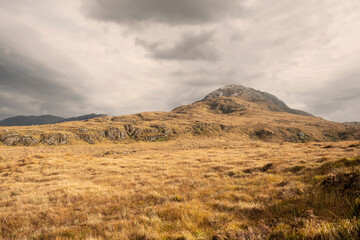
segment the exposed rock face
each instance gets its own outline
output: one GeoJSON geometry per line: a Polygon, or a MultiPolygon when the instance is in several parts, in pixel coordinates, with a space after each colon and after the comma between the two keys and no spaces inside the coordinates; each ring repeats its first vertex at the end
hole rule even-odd
{"type": "Polygon", "coordinates": [[[54,133],[52,134],[42,134],[41,137],[41,141],[46,145],[64,145],[69,143],[70,141],[70,136],[66,134],[58,133],[54,133]]]}
{"type": "Polygon", "coordinates": [[[130,136],[134,133],[135,129],[131,124],[125,124],[124,126],[126,133],[130,136]]]}
{"type": "Polygon", "coordinates": [[[31,136],[23,136],[21,140],[21,143],[26,146],[33,146],[38,144],[39,142],[39,140],[31,136]]]}
{"type": "Polygon", "coordinates": [[[127,125],[124,125],[125,130],[128,136],[133,139],[138,140],[142,137],[143,133],[141,129],[137,128],[130,124],[125,124],[127,125]]]}
{"type": "Polygon", "coordinates": [[[168,134],[169,136],[172,132],[172,130],[168,128],[165,124],[160,124],[162,125],[154,125],[150,126],[155,129],[154,130],[156,129],[156,132],[161,133],[167,136],[168,134]]]}
{"type": "Polygon", "coordinates": [[[97,139],[95,135],[91,133],[83,133],[85,134],[80,134],[80,139],[84,140],[84,141],[89,143],[91,144],[95,144],[97,139]]]}
{"type": "Polygon", "coordinates": [[[17,145],[20,143],[21,139],[21,135],[17,132],[13,131],[14,132],[10,132],[3,135],[0,140],[2,141],[4,145],[12,146],[17,145]]]}
{"type": "Polygon", "coordinates": [[[142,130],[138,128],[136,128],[133,133],[132,132],[131,138],[138,140],[140,140],[140,139],[142,136],[142,130]]]}
{"type": "Polygon", "coordinates": [[[144,140],[153,142],[156,141],[164,141],[170,137],[173,133],[172,129],[168,128],[165,124],[155,124],[150,126],[152,128],[148,129],[144,129],[143,132],[145,135],[144,140]]]}
{"type": "Polygon", "coordinates": [[[110,128],[106,130],[105,129],[103,136],[104,134],[104,137],[112,141],[119,141],[124,139],[128,136],[127,135],[124,131],[122,131],[117,128],[110,128]]]}
{"type": "Polygon", "coordinates": [[[211,110],[220,111],[220,113],[226,114],[238,111],[246,110],[246,107],[233,101],[230,100],[232,99],[227,99],[223,101],[210,101],[208,105],[209,105],[211,110]]]}
{"type": "MultiPolygon", "coordinates": [[[[228,85],[213,92],[207,95],[202,101],[210,100],[210,99],[222,97],[238,97],[244,100],[251,102],[264,102],[269,104],[269,110],[272,111],[286,112],[299,115],[308,116],[313,116],[310,114],[302,111],[289,108],[284,102],[280,100],[275,96],[268,93],[259,91],[252,88],[245,87],[241,85],[228,85]]],[[[225,107],[225,114],[228,110],[225,107]]]]}
{"type": "Polygon", "coordinates": [[[13,131],[5,134],[0,138],[0,141],[3,142],[4,145],[11,146],[22,145],[27,146],[31,146],[35,145],[39,143],[39,140],[31,136],[24,136],[20,134],[17,132],[13,131]]]}

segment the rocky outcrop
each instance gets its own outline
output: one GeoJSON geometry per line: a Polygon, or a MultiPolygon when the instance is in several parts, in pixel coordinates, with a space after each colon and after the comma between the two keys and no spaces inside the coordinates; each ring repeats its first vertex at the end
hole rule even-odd
{"type": "Polygon", "coordinates": [[[125,131],[129,137],[136,140],[140,140],[141,139],[143,135],[143,131],[140,129],[130,124],[125,124],[124,127],[125,131]]]}
{"type": "Polygon", "coordinates": [[[1,138],[1,143],[2,141],[4,145],[13,146],[17,145],[19,144],[21,139],[21,135],[17,132],[13,131],[14,132],[5,133],[1,138]]]}
{"type": "Polygon", "coordinates": [[[125,124],[124,127],[125,130],[128,135],[130,136],[134,133],[135,129],[133,126],[134,125],[129,124],[125,124]]]}
{"type": "Polygon", "coordinates": [[[0,139],[0,140],[4,145],[11,146],[22,145],[27,146],[31,146],[35,145],[39,143],[39,140],[31,136],[24,136],[15,131],[13,131],[11,132],[5,133],[0,139]]]}
{"type": "Polygon", "coordinates": [[[69,143],[70,141],[70,135],[61,133],[52,133],[50,134],[42,134],[41,137],[41,142],[45,144],[46,145],[64,145],[69,143]]]}
{"type": "Polygon", "coordinates": [[[145,135],[144,140],[153,142],[160,141],[164,141],[168,139],[173,133],[174,135],[174,131],[166,126],[165,124],[153,124],[155,125],[151,125],[150,128],[146,129],[143,130],[143,135],[145,135]]]}
{"type": "Polygon", "coordinates": [[[157,133],[161,133],[168,136],[168,134],[169,136],[172,132],[173,131],[164,124],[160,124],[162,125],[151,125],[150,127],[154,129],[154,131],[155,129],[157,133]]]}
{"type": "Polygon", "coordinates": [[[124,140],[127,136],[127,135],[125,131],[122,131],[117,128],[112,127],[102,132],[101,135],[109,140],[113,141],[117,141],[124,140]]]}
{"type": "Polygon", "coordinates": [[[80,139],[86,142],[91,144],[95,144],[97,140],[97,138],[94,134],[90,133],[84,133],[79,135],[80,139]]]}
{"type": "Polygon", "coordinates": [[[20,142],[21,142],[22,145],[29,146],[33,146],[39,144],[40,141],[37,139],[31,136],[23,136],[20,142]]]}

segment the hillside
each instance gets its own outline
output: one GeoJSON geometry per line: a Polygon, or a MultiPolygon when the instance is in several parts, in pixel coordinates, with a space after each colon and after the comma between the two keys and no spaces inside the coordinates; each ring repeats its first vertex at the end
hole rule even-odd
{"type": "Polygon", "coordinates": [[[226,87],[200,101],[177,108],[169,112],[151,112],[112,117],[104,116],[86,120],[35,126],[0,127],[0,239],[91,239],[194,240],[267,239],[271,240],[302,239],[345,239],[354,240],[360,238],[360,124],[332,122],[297,111],[291,113],[284,103],[271,95],[234,86],[235,95],[226,87]]]}
{"type": "Polygon", "coordinates": [[[269,94],[240,86],[227,86],[210,94],[202,100],[189,105],[181,106],[169,112],[151,112],[113,117],[105,116],[83,121],[75,121],[70,124],[65,122],[51,126],[0,127],[0,141],[5,145],[23,145],[27,146],[40,144],[51,145],[76,144],[88,143],[92,144],[114,142],[141,141],[164,141],[192,136],[215,136],[236,135],[239,139],[248,140],[257,140],[277,142],[294,142],[356,140],[360,140],[360,125],[351,123],[339,123],[328,121],[301,111],[288,108],[282,101],[269,94]]]}

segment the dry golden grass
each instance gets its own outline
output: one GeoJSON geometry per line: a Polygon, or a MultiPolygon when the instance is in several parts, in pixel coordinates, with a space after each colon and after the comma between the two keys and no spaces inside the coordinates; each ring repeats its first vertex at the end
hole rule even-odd
{"type": "Polygon", "coordinates": [[[8,147],[0,146],[0,238],[7,239],[267,239],[341,239],[345,237],[352,239],[359,237],[359,221],[360,199],[356,199],[355,189],[339,193],[332,185],[327,188],[322,187],[328,176],[359,172],[359,163],[354,157],[360,155],[360,142],[312,143],[269,143],[257,141],[241,141],[234,134],[225,137],[195,137],[189,136],[165,142],[131,142],[115,144],[106,142],[94,145],[78,144],[63,146],[8,147]],[[348,160],[338,160],[347,156],[348,160]]]}
{"type": "Polygon", "coordinates": [[[60,133],[70,136],[70,141],[61,146],[46,146],[44,141],[33,147],[0,145],[0,238],[9,239],[237,239],[360,239],[360,157],[360,143],[356,141],[338,141],[342,139],[360,139],[360,125],[335,123],[318,118],[268,111],[268,106],[244,101],[240,99],[220,98],[217,103],[218,109],[211,109],[213,102],[199,102],[178,108],[172,112],[154,112],[115,117],[104,117],[84,122],[70,122],[53,125],[21,127],[0,127],[0,137],[15,131],[24,136],[32,136],[40,141],[42,134],[60,133]],[[125,124],[129,124],[143,134],[139,137],[128,132],[125,139],[113,141],[103,134],[106,129],[116,128],[126,132],[125,124]],[[247,107],[228,114],[220,113],[219,109],[228,109],[230,103],[247,107]],[[81,137],[81,129],[95,137],[94,145],[85,143],[81,137]],[[159,135],[155,142],[150,142],[151,133],[159,135]]]}

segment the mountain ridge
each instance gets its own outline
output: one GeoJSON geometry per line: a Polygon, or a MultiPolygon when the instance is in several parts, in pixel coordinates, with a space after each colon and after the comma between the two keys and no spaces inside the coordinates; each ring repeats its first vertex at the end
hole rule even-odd
{"type": "Polygon", "coordinates": [[[86,120],[98,117],[105,116],[105,114],[97,114],[91,113],[93,114],[89,114],[76,117],[66,118],[61,117],[52,115],[31,115],[25,116],[21,115],[8,118],[4,119],[0,121],[0,126],[21,126],[42,125],[53,124],[71,121],[77,121],[86,120]]]}

